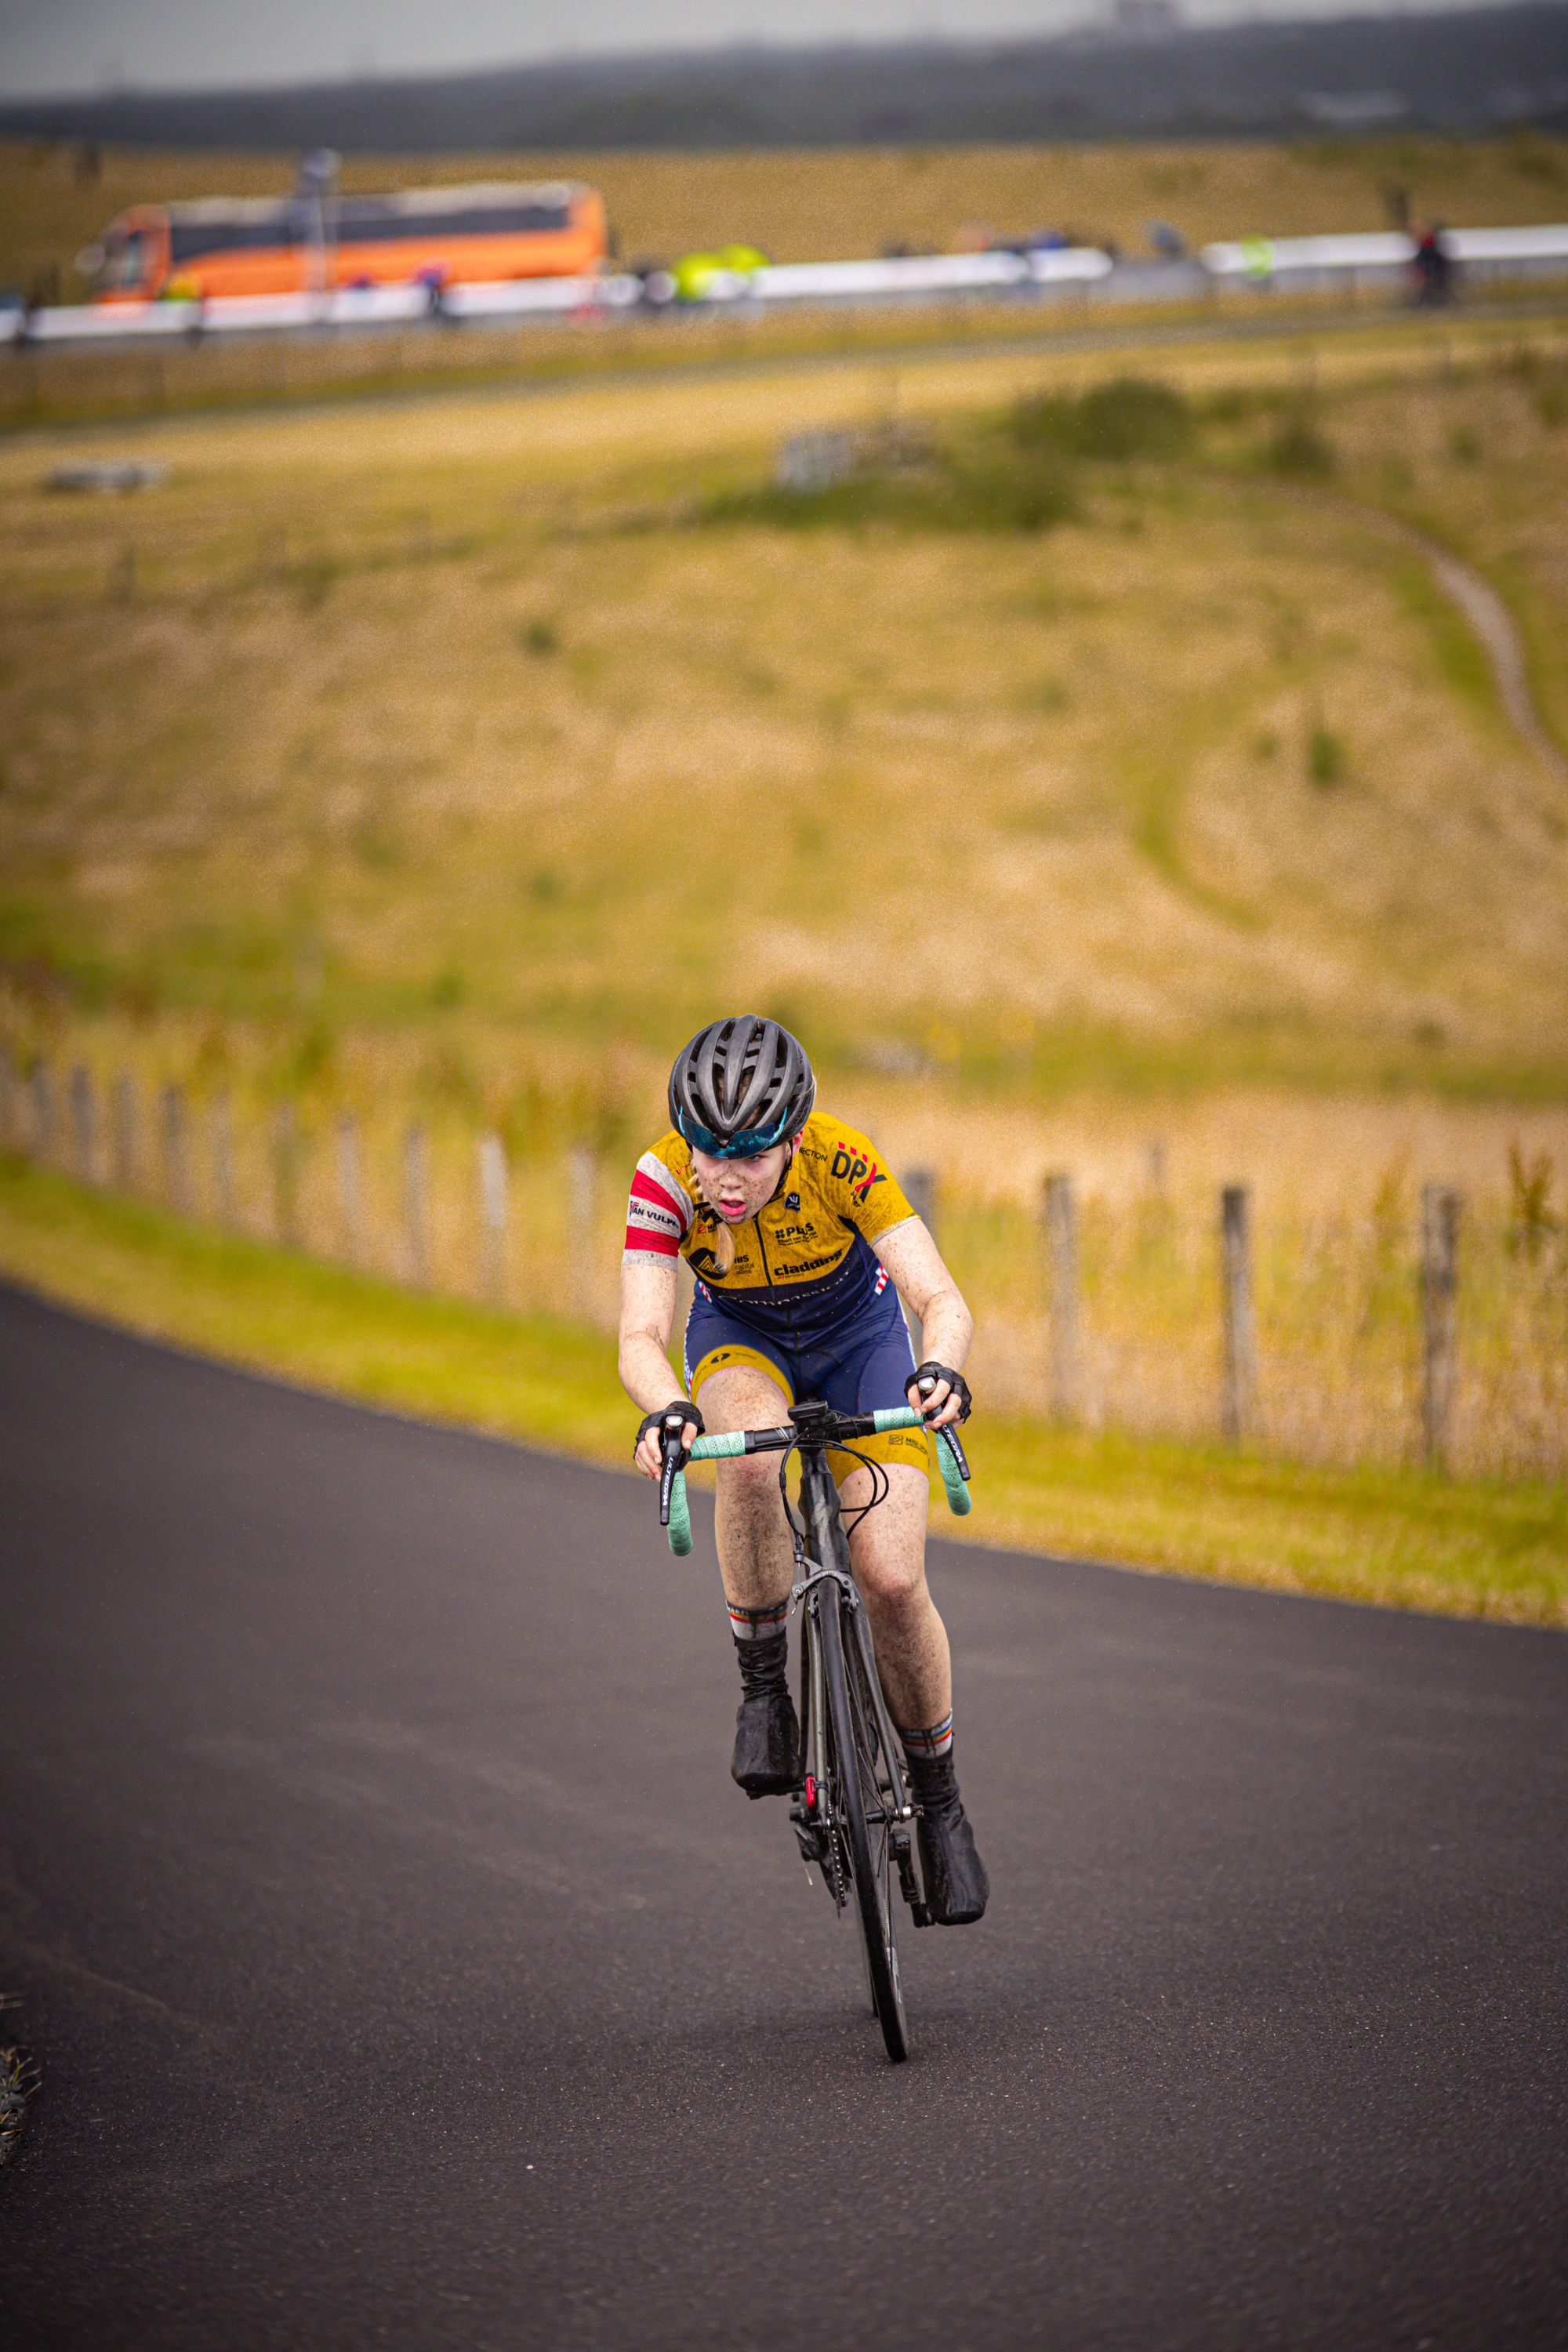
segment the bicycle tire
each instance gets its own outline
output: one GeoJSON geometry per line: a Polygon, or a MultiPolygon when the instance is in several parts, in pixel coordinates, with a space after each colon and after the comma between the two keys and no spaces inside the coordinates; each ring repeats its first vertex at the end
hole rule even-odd
{"type": "Polygon", "coordinates": [[[825,1596],[819,1617],[828,1720],[835,1772],[835,1804],[843,1821],[873,2003],[889,2059],[897,2063],[910,2056],[910,2038],[900,1975],[892,1905],[892,1862],[888,1824],[876,1828],[868,1817],[868,1780],[875,1793],[874,1730],[847,1670],[841,1597],[835,1591],[825,1596]]]}

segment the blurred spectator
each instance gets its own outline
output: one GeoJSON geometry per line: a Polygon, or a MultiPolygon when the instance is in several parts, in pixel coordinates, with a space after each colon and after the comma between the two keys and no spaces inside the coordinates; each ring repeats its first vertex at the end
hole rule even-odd
{"type": "Polygon", "coordinates": [[[1413,260],[1416,303],[1426,306],[1438,306],[1449,300],[1451,290],[1451,261],[1443,241],[1443,225],[1412,222],[1409,232],[1415,247],[1413,260]]]}

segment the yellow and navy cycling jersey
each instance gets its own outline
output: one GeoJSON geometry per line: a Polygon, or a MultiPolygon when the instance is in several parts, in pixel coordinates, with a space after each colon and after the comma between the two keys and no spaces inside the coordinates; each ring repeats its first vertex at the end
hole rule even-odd
{"type": "Polygon", "coordinates": [[[853,1327],[887,1291],[889,1276],[869,1244],[914,1213],[901,1190],[866,1136],[819,1111],[807,1119],[799,1149],[786,1167],[776,1193],[756,1216],[732,1231],[735,1258],[727,1273],[719,1274],[711,1252],[718,1220],[702,1202],[687,1142],[671,1129],[637,1163],[629,1200],[626,1251],[630,1259],[686,1256],[704,1290],[734,1319],[794,1348],[819,1348],[853,1327]]]}

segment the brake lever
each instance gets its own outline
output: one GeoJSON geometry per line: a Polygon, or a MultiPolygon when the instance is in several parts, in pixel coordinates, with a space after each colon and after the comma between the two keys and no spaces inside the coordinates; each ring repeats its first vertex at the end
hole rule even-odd
{"type": "Polygon", "coordinates": [[[662,1470],[660,1484],[659,1521],[661,1527],[668,1528],[674,1479],[684,1465],[687,1457],[679,1430],[665,1431],[661,1437],[662,1470]]]}
{"type": "MultiPolygon", "coordinates": [[[[957,1434],[957,1422],[942,1426],[931,1433],[939,1440],[944,1440],[949,1444],[962,1478],[966,1484],[971,1482],[971,1473],[962,1444],[957,1434]]],[[[923,1400],[928,1400],[936,1384],[933,1379],[918,1384],[923,1400]]]]}

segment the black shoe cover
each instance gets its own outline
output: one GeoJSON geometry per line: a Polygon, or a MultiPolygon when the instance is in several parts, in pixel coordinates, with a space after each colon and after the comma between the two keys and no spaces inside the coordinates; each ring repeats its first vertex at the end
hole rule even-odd
{"type": "Polygon", "coordinates": [[[737,1645],[743,1686],[731,1764],[731,1777],[751,1799],[788,1792],[799,1783],[799,1724],[786,1680],[787,1640],[783,1633],[765,1641],[737,1645]]]}
{"type": "Polygon", "coordinates": [[[917,1824],[926,1904],[934,1923],[945,1925],[970,1924],[983,1917],[989,1895],[989,1880],[961,1800],[951,1753],[938,1760],[910,1759],[910,1776],[921,1812],[917,1824]]]}
{"type": "Polygon", "coordinates": [[[934,1923],[945,1925],[971,1924],[984,1916],[989,1895],[989,1876],[975,1847],[973,1832],[961,1801],[955,1798],[950,1806],[927,1808],[917,1823],[926,1903],[934,1923]]]}

